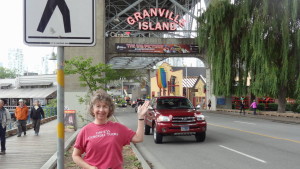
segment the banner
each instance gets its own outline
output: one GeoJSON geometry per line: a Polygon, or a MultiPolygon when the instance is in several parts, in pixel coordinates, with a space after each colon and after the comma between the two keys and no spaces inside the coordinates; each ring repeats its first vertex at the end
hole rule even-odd
{"type": "Polygon", "coordinates": [[[153,53],[164,54],[162,53],[176,54],[180,53],[184,54],[195,53],[199,53],[199,50],[197,45],[179,44],[165,44],[167,45],[161,44],[140,44],[122,43],[117,43],[115,44],[116,50],[116,52],[125,53],[153,53]]]}

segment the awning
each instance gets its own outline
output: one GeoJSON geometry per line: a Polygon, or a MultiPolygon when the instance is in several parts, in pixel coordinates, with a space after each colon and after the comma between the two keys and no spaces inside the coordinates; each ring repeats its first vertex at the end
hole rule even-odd
{"type": "Polygon", "coordinates": [[[193,87],[197,81],[197,78],[184,78],[183,81],[183,87],[192,88],[193,88],[193,87]]]}
{"type": "Polygon", "coordinates": [[[57,91],[57,89],[55,85],[54,87],[48,88],[30,88],[12,89],[0,89],[0,98],[46,98],[52,94],[57,91]]]}

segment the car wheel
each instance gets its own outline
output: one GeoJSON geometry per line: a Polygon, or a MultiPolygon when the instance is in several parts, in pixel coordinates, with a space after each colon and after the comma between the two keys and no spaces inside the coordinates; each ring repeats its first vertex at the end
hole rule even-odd
{"type": "Polygon", "coordinates": [[[158,144],[161,144],[163,139],[163,136],[159,133],[157,132],[155,124],[152,129],[153,130],[153,134],[154,142],[158,144]]]}
{"type": "Polygon", "coordinates": [[[145,125],[145,129],[144,134],[146,135],[150,135],[150,129],[151,127],[146,124],[145,125]]]}
{"type": "Polygon", "coordinates": [[[197,132],[195,136],[196,140],[196,142],[204,142],[206,137],[206,132],[197,132]]]}

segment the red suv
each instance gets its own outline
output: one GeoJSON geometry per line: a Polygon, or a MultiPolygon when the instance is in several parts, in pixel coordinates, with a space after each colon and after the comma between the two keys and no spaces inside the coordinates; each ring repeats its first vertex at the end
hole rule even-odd
{"type": "Polygon", "coordinates": [[[149,135],[152,127],[152,131],[155,143],[162,143],[163,137],[166,136],[186,136],[195,135],[196,141],[201,142],[205,141],[207,125],[204,115],[196,109],[188,99],[184,97],[178,96],[164,96],[162,97],[156,97],[151,101],[151,105],[146,114],[145,119],[145,135],[149,135]]]}

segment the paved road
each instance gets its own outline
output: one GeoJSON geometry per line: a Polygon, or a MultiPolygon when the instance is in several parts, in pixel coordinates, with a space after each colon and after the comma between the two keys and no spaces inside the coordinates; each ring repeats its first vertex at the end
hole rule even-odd
{"type": "MultiPolygon", "coordinates": [[[[242,116],[234,116],[219,114],[208,112],[204,112],[207,118],[208,123],[207,140],[203,143],[199,143],[195,142],[195,138],[191,136],[164,137],[163,144],[155,144],[151,135],[145,136],[144,142],[137,145],[137,147],[148,162],[151,163],[154,169],[193,169],[197,168],[210,169],[281,169],[299,169],[300,165],[300,124],[289,124],[254,118],[250,118],[242,116]]],[[[133,129],[136,129],[137,117],[132,108],[123,108],[116,111],[116,116],[118,120],[133,129]]]]}

